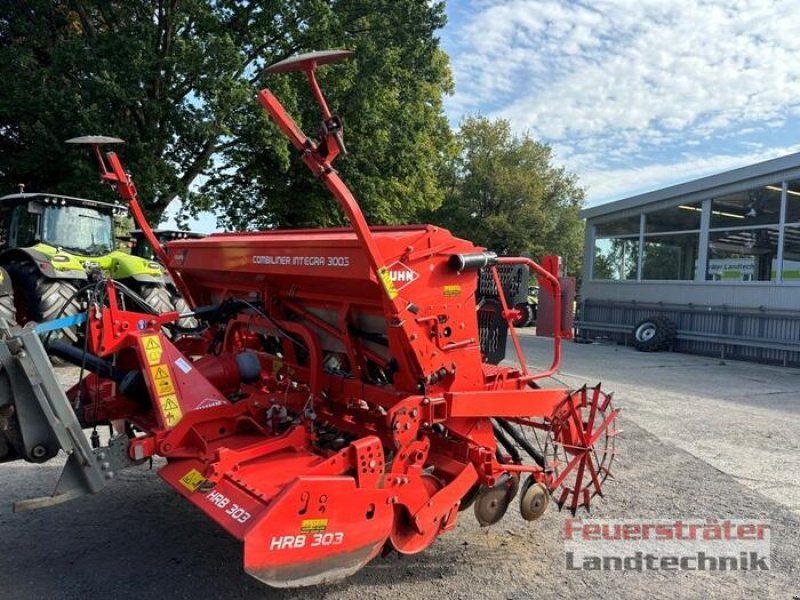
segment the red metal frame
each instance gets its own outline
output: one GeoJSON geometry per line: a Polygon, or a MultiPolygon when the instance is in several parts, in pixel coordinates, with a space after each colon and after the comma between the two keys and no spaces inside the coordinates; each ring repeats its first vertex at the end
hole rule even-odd
{"type": "Polygon", "coordinates": [[[190,292],[181,277],[179,273],[169,267],[166,253],[153,232],[145,216],[138,199],[138,193],[130,175],[125,171],[118,156],[115,152],[108,152],[104,154],[99,143],[92,143],[92,148],[97,160],[102,180],[114,186],[118,194],[129,206],[137,225],[141,230],[153,250],[155,255],[162,265],[166,267],[180,293],[186,300],[190,307],[195,307],[190,292]]]}
{"type": "MultiPolygon", "coordinates": [[[[330,128],[321,142],[311,142],[267,89],[257,97],[315,175],[325,183],[350,220],[353,228],[225,234],[170,243],[170,253],[159,255],[185,293],[201,304],[221,303],[232,297],[247,299],[254,306],[221,323],[212,323],[205,335],[171,341],[161,329],[178,314],[154,316],[121,310],[109,283],[109,305],[89,314],[90,349],[100,356],[115,355],[117,365],[144,384],[124,388],[93,374],[80,383],[84,420],[125,419],[140,431],[130,442],[130,457],[140,461],[159,453],[169,461],[160,473],[164,480],[233,535],[245,542],[245,570],[272,586],[295,586],[343,578],[367,563],[387,544],[401,553],[418,552],[455,525],[460,501],[471,491],[497,486],[510,474],[527,473],[551,490],[579,473],[574,491],[559,499],[573,509],[587,504],[607,473],[592,473],[590,483],[583,484],[585,464],[591,463],[595,443],[617,417],[605,400],[560,388],[539,389],[532,383],[555,372],[560,359],[561,327],[556,323],[553,364],[543,373],[529,373],[517,334],[510,329],[521,367],[486,365],[481,356],[475,299],[478,273],[450,268],[449,257],[484,250],[435,226],[369,227],[356,201],[331,165],[343,147],[341,127],[330,128]],[[498,450],[490,419],[499,418],[547,432],[575,458],[555,466],[558,482],[547,464],[510,463],[498,450]],[[245,354],[258,359],[259,377],[245,381],[236,364],[245,354]],[[575,415],[582,410],[593,414],[586,423],[575,415]],[[593,422],[598,409],[605,415],[599,427],[593,422]]],[[[146,236],[151,234],[136,201],[135,187],[112,152],[103,157],[96,148],[103,175],[130,204],[146,236]]],[[[524,264],[548,284],[543,290],[554,295],[556,320],[561,315],[559,277],[527,258],[501,257],[497,264],[524,264]]],[[[327,122],[333,119],[313,74],[316,66],[334,59],[319,55],[274,70],[304,69],[327,122]]],[[[500,294],[504,318],[515,317],[500,294]]]]}

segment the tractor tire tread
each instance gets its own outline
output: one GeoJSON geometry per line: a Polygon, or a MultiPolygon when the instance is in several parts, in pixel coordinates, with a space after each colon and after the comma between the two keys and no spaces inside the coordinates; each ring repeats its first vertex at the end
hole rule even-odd
{"type": "MultiPolygon", "coordinates": [[[[74,316],[83,311],[81,300],[77,294],[78,288],[72,280],[51,278],[43,275],[33,263],[16,263],[7,267],[16,289],[26,295],[26,303],[29,309],[28,320],[43,322],[59,318],[74,316]]],[[[50,334],[52,340],[67,338],[73,344],[78,343],[81,334],[74,328],[55,331],[50,334]]]]}

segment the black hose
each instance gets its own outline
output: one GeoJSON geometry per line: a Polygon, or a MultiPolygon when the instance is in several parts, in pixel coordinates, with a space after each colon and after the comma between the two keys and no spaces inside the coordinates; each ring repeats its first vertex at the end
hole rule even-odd
{"type": "Polygon", "coordinates": [[[532,446],[529,441],[522,436],[518,430],[507,421],[501,418],[495,418],[495,420],[500,427],[513,438],[516,443],[543,469],[545,464],[544,458],[541,453],[532,446]]]}
{"type": "Polygon", "coordinates": [[[522,464],[522,457],[516,447],[500,429],[493,422],[492,426],[495,437],[511,457],[513,462],[516,464],[522,464]]]}
{"type": "Polygon", "coordinates": [[[109,362],[95,355],[69,344],[58,341],[54,341],[47,344],[47,353],[79,366],[84,365],[86,369],[100,376],[111,379],[119,384],[126,377],[126,372],[116,368],[109,362]]]}

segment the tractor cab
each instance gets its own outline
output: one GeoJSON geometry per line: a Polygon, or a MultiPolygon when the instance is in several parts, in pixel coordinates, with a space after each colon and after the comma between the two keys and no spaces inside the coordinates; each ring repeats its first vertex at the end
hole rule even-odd
{"type": "MultiPolygon", "coordinates": [[[[135,229],[130,232],[131,244],[131,254],[149,260],[156,260],[155,254],[153,249],[150,245],[141,229],[135,229]]],[[[207,236],[205,234],[186,231],[166,229],[158,229],[152,230],[160,245],[164,246],[168,242],[176,240],[195,239],[200,239],[207,236]]]]}
{"type": "MultiPolygon", "coordinates": [[[[11,285],[0,289],[0,317],[22,324],[32,321],[38,322],[81,313],[86,300],[83,292],[93,272],[101,272],[133,289],[157,313],[174,310],[175,303],[167,286],[161,265],[153,260],[130,255],[117,249],[114,218],[128,213],[123,205],[48,193],[18,193],[0,197],[0,283],[8,276],[11,285]]],[[[68,337],[73,342],[79,341],[76,332],[66,329],[54,335],[68,337]]]]}
{"type": "Polygon", "coordinates": [[[125,212],[125,208],[119,205],[52,194],[21,193],[0,197],[0,225],[3,231],[1,243],[3,249],[26,248],[42,244],[83,257],[100,257],[115,250],[114,217],[125,212]]]}

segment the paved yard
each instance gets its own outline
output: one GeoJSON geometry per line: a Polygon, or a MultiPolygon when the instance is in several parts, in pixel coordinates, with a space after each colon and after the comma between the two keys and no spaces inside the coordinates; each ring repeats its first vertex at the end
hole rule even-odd
{"type": "MultiPolygon", "coordinates": [[[[48,492],[60,468],[54,462],[42,467],[19,463],[0,467],[0,599],[116,598],[340,598],[356,600],[410,598],[622,598],[778,598],[790,600],[800,592],[800,371],[665,353],[650,355],[617,346],[569,344],[565,345],[564,368],[558,377],[573,386],[601,380],[623,410],[617,481],[607,484],[607,498],[593,505],[593,518],[744,518],[769,520],[772,527],[772,571],[755,573],[663,572],[640,573],[567,571],[561,532],[567,515],[553,509],[537,523],[524,523],[514,505],[500,524],[481,530],[469,511],[462,513],[457,527],[419,556],[379,558],[344,583],[310,590],[280,591],[263,587],[242,572],[240,545],[171,491],[146,466],[123,472],[114,486],[96,496],[38,512],[15,515],[10,512],[11,500],[48,492]]],[[[546,364],[547,341],[522,334],[530,363],[546,364]]]]}

